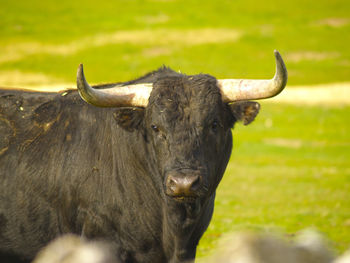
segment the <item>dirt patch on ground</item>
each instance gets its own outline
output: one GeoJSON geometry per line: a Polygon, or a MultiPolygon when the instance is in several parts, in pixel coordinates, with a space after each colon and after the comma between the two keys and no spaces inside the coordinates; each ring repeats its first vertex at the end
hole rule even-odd
{"type": "Polygon", "coordinates": [[[137,45],[141,43],[143,46],[147,45],[151,47],[154,46],[165,46],[169,47],[190,46],[215,43],[235,42],[239,40],[242,35],[241,32],[233,29],[217,28],[207,28],[203,29],[184,30],[170,29],[145,30],[119,31],[108,34],[100,34],[83,38],[69,43],[55,45],[38,42],[23,43],[4,46],[0,55],[0,63],[19,60],[27,56],[39,54],[62,55],[70,55],[76,53],[85,49],[103,46],[113,44],[133,44],[137,45]]]}

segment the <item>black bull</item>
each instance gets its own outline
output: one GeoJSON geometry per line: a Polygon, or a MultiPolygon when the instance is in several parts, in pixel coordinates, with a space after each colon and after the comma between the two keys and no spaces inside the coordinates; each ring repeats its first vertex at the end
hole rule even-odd
{"type": "Polygon", "coordinates": [[[0,262],[11,262],[30,261],[43,246],[56,237],[65,233],[75,233],[91,239],[104,239],[115,245],[116,255],[121,262],[186,262],[194,259],[198,242],[208,225],[212,216],[216,189],[223,175],[231,153],[232,143],[231,129],[236,121],[251,122],[259,111],[259,104],[255,102],[223,103],[215,78],[208,75],[185,76],[167,68],[163,68],[135,81],[153,83],[153,88],[147,108],[105,108],[92,106],[82,101],[77,91],[61,93],[43,93],[0,89],[0,262]]]}

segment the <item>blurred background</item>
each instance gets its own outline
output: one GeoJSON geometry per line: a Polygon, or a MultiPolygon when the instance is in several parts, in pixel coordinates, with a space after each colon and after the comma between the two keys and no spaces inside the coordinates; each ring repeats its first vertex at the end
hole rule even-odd
{"type": "Polygon", "coordinates": [[[326,235],[338,251],[345,251],[350,245],[350,46],[350,2],[346,0],[264,0],[116,0],[112,1],[70,0],[52,1],[0,0],[0,86],[7,87],[58,89],[75,87],[77,65],[83,62],[88,82],[93,83],[125,81],[138,77],[163,65],[187,74],[207,73],[219,78],[272,78],[275,66],[273,49],[279,50],[286,63],[289,74],[288,87],[277,99],[262,101],[261,113],[253,124],[246,127],[238,124],[234,130],[234,150],[227,171],[218,191],[214,218],[199,247],[198,256],[202,257],[215,248],[217,241],[224,233],[244,229],[263,231],[281,231],[291,235],[306,227],[314,227],[326,235]]]}

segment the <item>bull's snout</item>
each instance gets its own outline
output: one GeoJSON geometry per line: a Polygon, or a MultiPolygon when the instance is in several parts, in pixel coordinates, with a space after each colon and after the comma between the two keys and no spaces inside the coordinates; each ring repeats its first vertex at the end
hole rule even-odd
{"type": "Polygon", "coordinates": [[[175,197],[196,197],[202,185],[202,177],[198,174],[192,174],[188,175],[188,174],[175,173],[171,173],[167,175],[166,184],[166,193],[168,196],[175,197]]]}

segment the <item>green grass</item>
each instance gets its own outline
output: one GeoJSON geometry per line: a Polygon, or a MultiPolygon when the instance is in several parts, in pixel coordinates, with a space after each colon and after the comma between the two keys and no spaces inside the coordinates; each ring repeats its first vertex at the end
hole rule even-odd
{"type": "MultiPolygon", "coordinates": [[[[273,50],[278,49],[284,57],[289,73],[288,85],[299,85],[350,81],[350,1],[346,0],[279,0],[216,0],[148,0],[82,1],[0,0],[0,83],[3,75],[16,70],[26,73],[41,73],[57,81],[75,83],[76,68],[83,61],[88,79],[91,83],[128,80],[139,76],[164,64],[188,74],[208,73],[220,78],[271,78],[274,72],[273,50]],[[119,31],[128,32],[132,37],[146,31],[146,36],[136,41],[109,42],[104,45],[92,44],[97,35],[110,35],[119,31]],[[198,35],[198,39],[207,38],[200,44],[196,45],[183,41],[183,32],[198,32],[203,29],[212,29],[214,33],[209,36],[198,35]],[[224,36],[220,33],[222,29],[238,33],[240,37],[235,41],[221,41],[224,36]],[[175,39],[168,39],[175,34],[175,39]]],[[[247,127],[238,125],[234,131],[235,145],[231,161],[218,191],[214,218],[199,247],[198,256],[202,257],[215,247],[215,243],[222,234],[241,229],[267,230],[276,229],[289,233],[312,226],[323,232],[332,240],[339,251],[343,251],[350,246],[350,126],[349,122],[350,108],[343,106],[293,106],[285,104],[271,104],[267,102],[262,105],[261,114],[253,124],[247,127]]],[[[19,83],[27,83],[22,78],[19,83]]]]}
{"type": "MultiPolygon", "coordinates": [[[[311,52],[311,57],[298,60],[292,59],[286,60],[290,75],[289,84],[309,84],[348,81],[350,70],[350,51],[348,47],[350,42],[350,2],[346,0],[320,0],[316,2],[309,0],[283,1],[271,0],[260,1],[254,0],[221,0],[217,1],[203,0],[120,0],[112,1],[102,0],[97,3],[93,1],[41,1],[37,0],[29,1],[22,0],[14,1],[0,0],[0,46],[3,56],[11,50],[17,54],[21,53],[21,49],[15,47],[19,44],[24,45],[31,43],[58,45],[68,45],[73,41],[78,42],[87,37],[119,31],[150,30],[148,38],[155,38],[154,43],[148,44],[141,41],[96,47],[87,47],[82,51],[66,55],[58,54],[37,53],[8,61],[0,61],[0,70],[21,70],[25,72],[41,72],[61,79],[66,82],[74,82],[76,68],[80,62],[84,62],[91,71],[90,75],[93,82],[117,81],[135,77],[165,64],[183,72],[190,73],[206,72],[218,77],[244,77],[255,78],[270,77],[274,70],[273,50],[278,48],[287,58],[302,52],[311,52]],[[243,35],[237,42],[209,44],[190,46],[175,42],[164,45],[170,51],[163,55],[145,56],[143,51],[148,48],[159,48],[157,41],[167,37],[166,30],[194,30],[204,28],[226,28],[238,30],[243,35]],[[164,35],[153,35],[152,30],[165,29],[164,35]],[[317,54],[327,54],[319,59],[317,54]]],[[[218,37],[214,33],[212,38],[218,37]]]]}
{"type": "Polygon", "coordinates": [[[311,227],[316,228],[332,241],[335,248],[340,252],[350,247],[350,142],[350,124],[344,121],[350,113],[350,107],[306,106],[302,107],[298,106],[263,103],[261,112],[256,121],[247,127],[239,125],[233,131],[235,146],[226,173],[218,189],[214,216],[213,220],[200,244],[198,253],[199,257],[207,254],[215,247],[215,243],[222,234],[239,230],[278,231],[293,234],[300,230],[311,227]]]}

